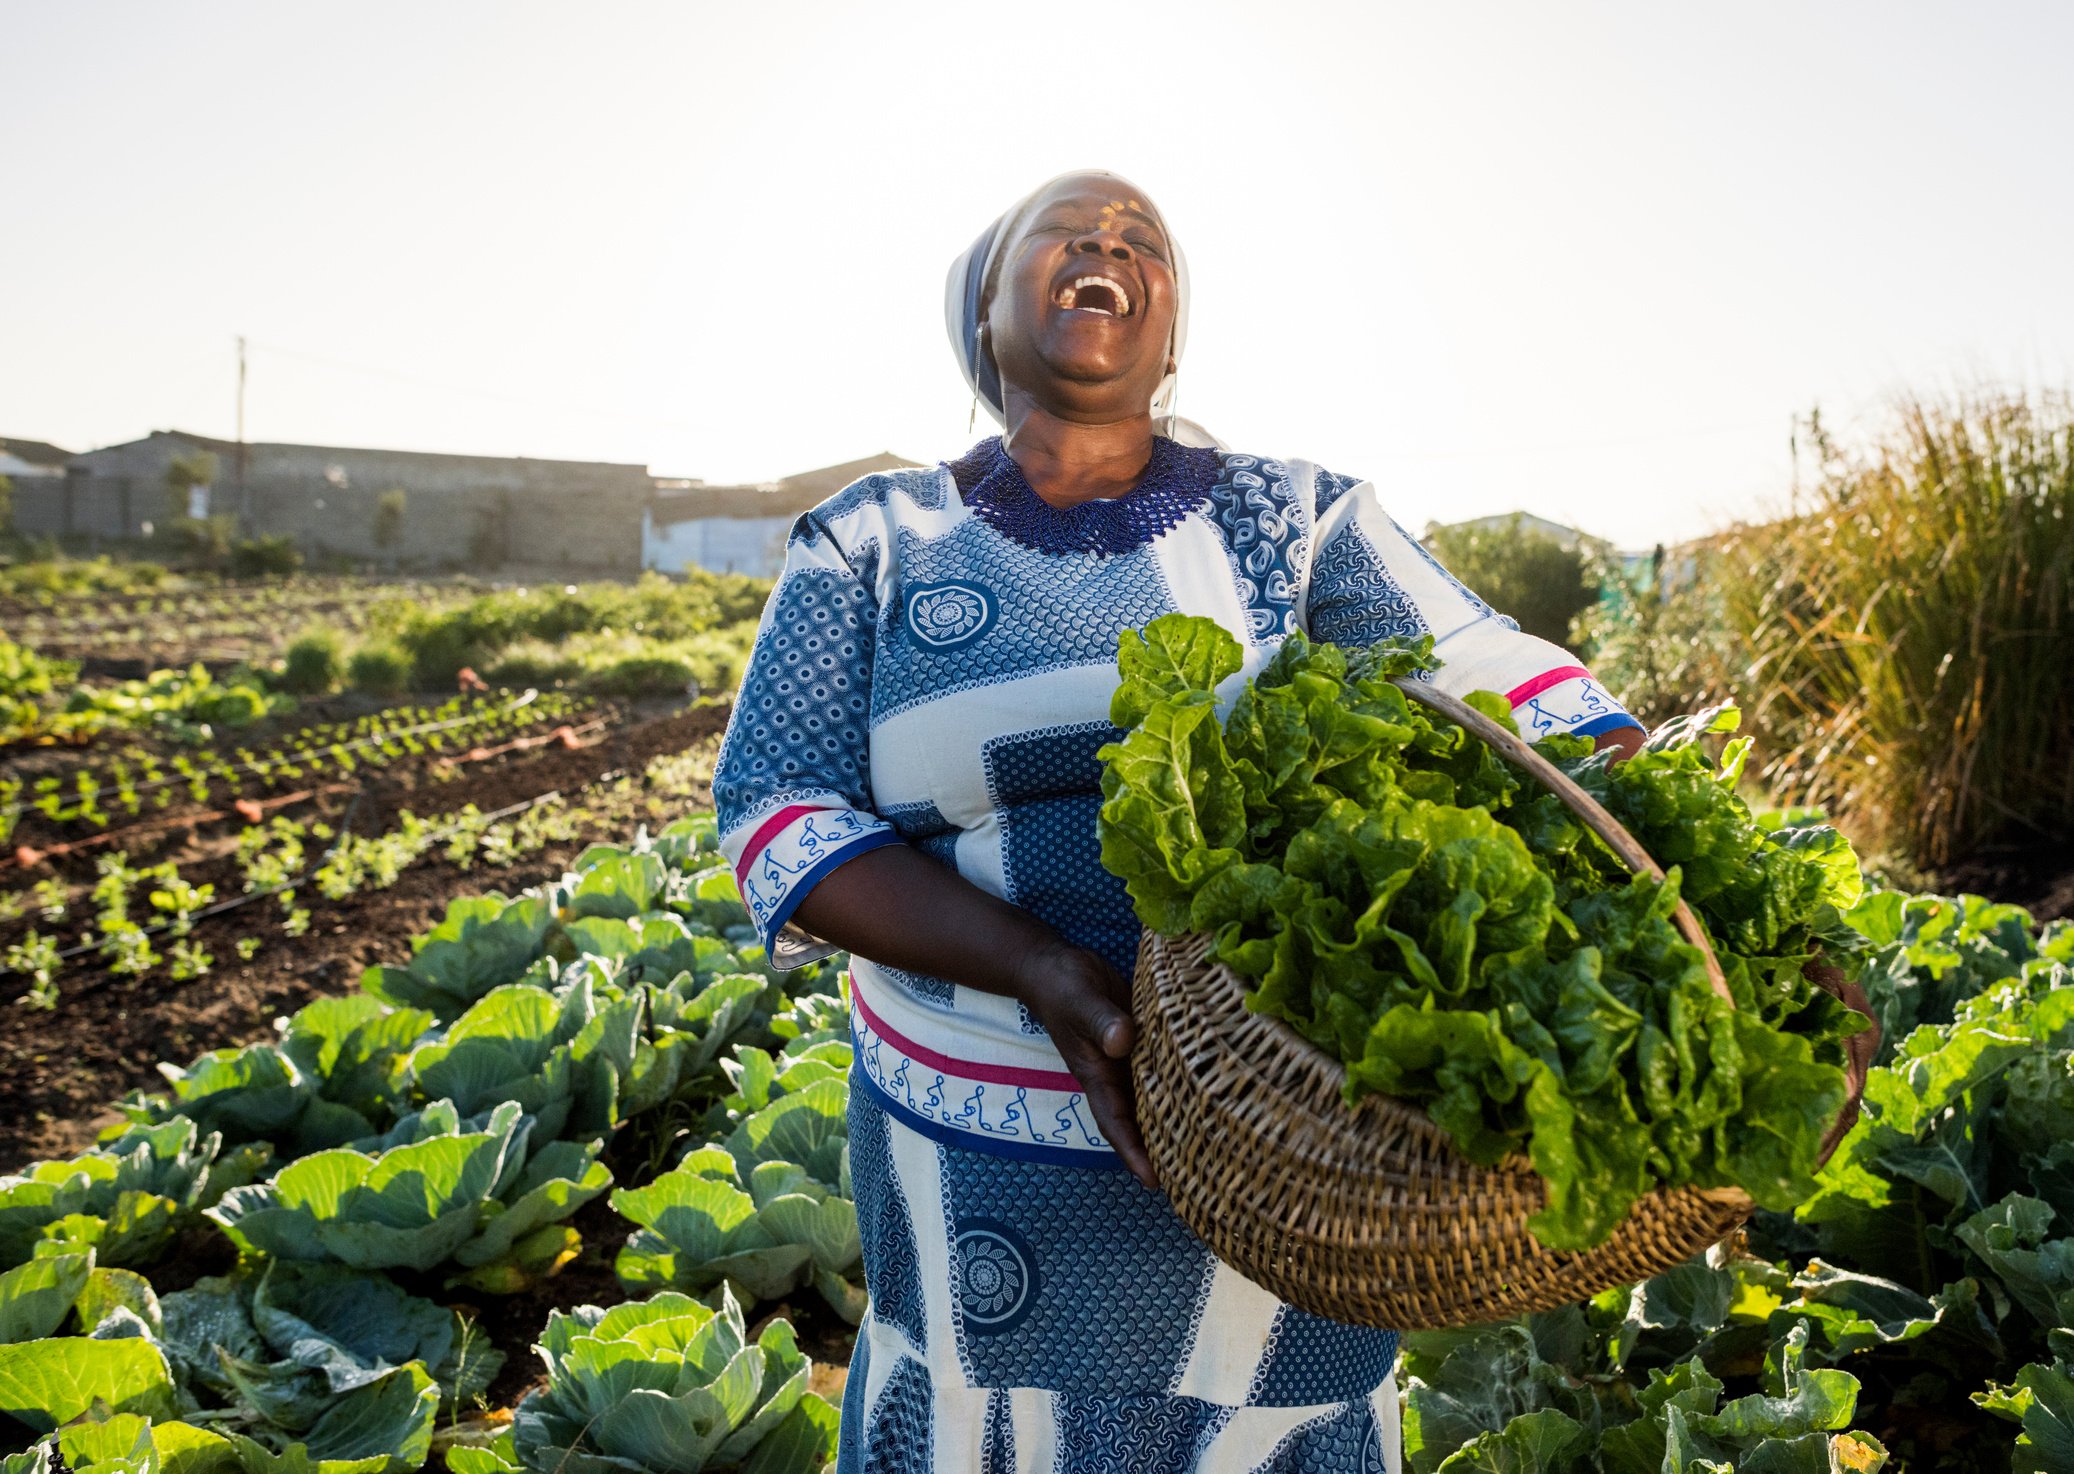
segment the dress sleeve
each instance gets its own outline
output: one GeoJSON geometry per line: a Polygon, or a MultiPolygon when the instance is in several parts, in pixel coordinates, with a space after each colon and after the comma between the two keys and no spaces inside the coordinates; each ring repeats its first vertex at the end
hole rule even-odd
{"type": "Polygon", "coordinates": [[[732,863],[742,897],[775,968],[794,969],[839,950],[793,923],[793,913],[815,884],[846,861],[875,848],[900,842],[893,828],[872,811],[868,750],[870,686],[878,601],[874,585],[857,571],[811,512],[795,525],[783,569],[766,604],[717,762],[713,788],[722,854],[732,863]]]}
{"type": "Polygon", "coordinates": [[[1531,741],[1557,733],[1593,736],[1621,727],[1642,727],[1567,649],[1523,632],[1455,578],[1384,510],[1373,483],[1344,481],[1319,472],[1315,548],[1305,587],[1304,626],[1313,637],[1343,644],[1368,644],[1390,636],[1414,638],[1431,633],[1442,668],[1433,675],[1434,685],[1454,696],[1487,689],[1507,697],[1522,733],[1531,741]]]}

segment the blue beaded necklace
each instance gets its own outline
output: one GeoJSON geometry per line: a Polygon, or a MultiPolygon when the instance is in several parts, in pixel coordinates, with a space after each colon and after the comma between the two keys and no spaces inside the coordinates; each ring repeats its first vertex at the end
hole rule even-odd
{"type": "Polygon", "coordinates": [[[1028,548],[1045,553],[1081,553],[1105,557],[1132,551],[1168,531],[1205,500],[1221,472],[1215,448],[1186,446],[1155,435],[1150,462],[1138,485],[1118,497],[1093,499],[1064,509],[1052,506],[1035,493],[997,435],[979,443],[961,459],[946,463],[967,506],[997,531],[1028,548]]]}

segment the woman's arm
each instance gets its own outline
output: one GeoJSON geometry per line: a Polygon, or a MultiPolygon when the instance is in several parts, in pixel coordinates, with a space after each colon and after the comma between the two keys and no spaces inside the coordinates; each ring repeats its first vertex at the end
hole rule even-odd
{"type": "Polygon", "coordinates": [[[1031,913],[993,896],[908,845],[874,812],[868,743],[870,686],[878,607],[872,554],[852,561],[818,513],[803,517],[788,543],[787,561],[764,613],[716,769],[713,787],[724,855],[734,866],[739,889],[775,966],[797,967],[841,948],[880,963],[1016,999],[1043,1025],[1084,1090],[1099,1128],[1134,1174],[1156,1184],[1132,1111],[1127,1055],[1134,1040],[1127,981],[1097,955],[1069,944],[1031,913]]]}
{"type": "Polygon", "coordinates": [[[1041,1023],[1085,1092],[1098,1127],[1127,1167],[1149,1187],[1158,1183],[1136,1122],[1127,1057],[1135,1041],[1128,982],[1097,954],[1069,944],[1037,916],[983,890],[911,847],[897,844],[862,854],[829,873],[799,901],[794,917],[807,932],[875,962],[1016,999],[1041,1023]]]}

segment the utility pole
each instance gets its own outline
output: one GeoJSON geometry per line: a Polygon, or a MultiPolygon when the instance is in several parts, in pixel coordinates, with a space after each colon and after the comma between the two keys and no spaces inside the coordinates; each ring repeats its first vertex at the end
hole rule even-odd
{"type": "Polygon", "coordinates": [[[236,413],[236,431],[237,447],[234,462],[234,471],[241,529],[247,537],[253,533],[250,501],[246,483],[245,395],[247,373],[246,368],[246,338],[242,334],[237,336],[238,362],[236,413]]]}

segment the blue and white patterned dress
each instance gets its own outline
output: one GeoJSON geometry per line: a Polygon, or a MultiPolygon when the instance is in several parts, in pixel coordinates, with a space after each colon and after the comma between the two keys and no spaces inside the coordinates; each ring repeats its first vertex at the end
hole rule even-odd
{"type": "MultiPolygon", "coordinates": [[[[1099,746],[1119,735],[1108,719],[1119,633],[1174,610],[1212,617],[1243,640],[1250,676],[1294,629],[1343,644],[1431,632],[1444,690],[1507,692],[1524,730],[1594,733],[1634,722],[1564,650],[1523,633],[1458,583],[1386,514],[1374,487],[1309,465],[1156,442],[1145,481],[1126,496],[1059,512],[1037,498],[994,438],[954,464],[866,476],[800,519],[759,633],[713,783],[725,849],[774,959],[797,964],[833,951],[790,919],[814,882],[878,845],[907,843],[1131,973],[1139,929],[1123,887],[1098,862],[1099,746]]],[[[854,958],[852,1166],[872,1307],[860,1329],[843,1408],[840,1474],[1111,1474],[1397,1472],[1396,1334],[1341,1325],[1290,1307],[1222,1263],[1117,1162],[1047,1035],[1013,1000],[854,958]]]]}

